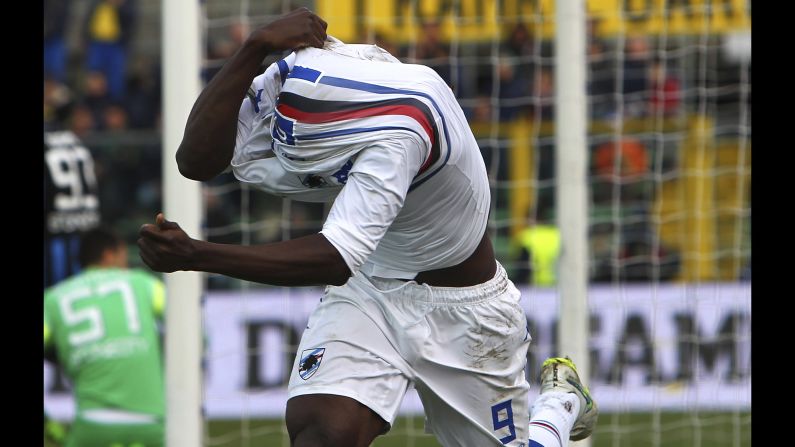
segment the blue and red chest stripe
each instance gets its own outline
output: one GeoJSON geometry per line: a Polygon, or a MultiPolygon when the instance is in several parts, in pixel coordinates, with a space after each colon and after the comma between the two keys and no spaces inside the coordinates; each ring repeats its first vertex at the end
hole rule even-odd
{"type": "Polygon", "coordinates": [[[417,133],[414,129],[397,126],[383,126],[363,128],[347,128],[296,137],[293,132],[295,123],[318,124],[360,118],[394,115],[406,116],[416,121],[424,131],[431,143],[431,153],[418,172],[418,176],[424,173],[440,159],[442,151],[441,147],[440,132],[431,110],[426,103],[415,97],[422,97],[429,101],[441,119],[444,142],[447,149],[443,161],[432,173],[413,183],[410,189],[415,188],[439,171],[450,157],[450,143],[445,120],[439,107],[431,96],[425,93],[382,86],[348,79],[329,76],[322,76],[320,71],[296,65],[285,77],[284,70],[279,70],[283,81],[293,78],[302,81],[381,94],[398,94],[402,97],[373,101],[330,101],[313,99],[290,92],[282,92],[277,100],[276,111],[277,126],[274,126],[274,137],[287,144],[295,144],[295,140],[313,140],[347,134],[393,129],[408,130],[417,133]]]}
{"type": "MultiPolygon", "coordinates": [[[[417,99],[404,97],[368,102],[332,101],[316,100],[288,92],[283,92],[280,97],[276,108],[280,115],[300,123],[311,124],[320,124],[352,119],[393,115],[402,115],[414,119],[424,130],[431,143],[431,154],[421,168],[420,174],[440,158],[439,137],[439,132],[432,114],[426,105],[417,99]]],[[[326,132],[322,134],[304,135],[299,138],[307,140],[316,139],[320,136],[332,136],[360,131],[374,131],[397,126],[382,126],[364,129],[348,128],[333,132],[326,132]]]]}

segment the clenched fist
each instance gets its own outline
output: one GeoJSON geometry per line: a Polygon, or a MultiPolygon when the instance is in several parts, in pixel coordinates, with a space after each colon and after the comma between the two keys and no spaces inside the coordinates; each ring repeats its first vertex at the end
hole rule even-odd
{"type": "Polygon", "coordinates": [[[140,250],[140,255],[145,264],[155,271],[169,273],[180,270],[190,270],[195,252],[194,240],[183,231],[177,223],[166,220],[162,212],[156,216],[156,224],[144,224],[139,231],[139,238],[137,242],[140,250]]]}

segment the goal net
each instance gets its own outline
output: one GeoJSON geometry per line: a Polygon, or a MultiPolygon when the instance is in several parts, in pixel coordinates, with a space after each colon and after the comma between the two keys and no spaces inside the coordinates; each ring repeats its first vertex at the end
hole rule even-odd
{"type": "MultiPolygon", "coordinates": [[[[636,446],[687,445],[697,447],[750,445],[751,332],[750,259],[751,109],[750,0],[587,0],[586,50],[588,131],[588,292],[590,372],[588,383],[603,412],[591,445],[636,446]]],[[[374,42],[406,62],[430,65],[452,86],[478,140],[491,179],[492,205],[489,230],[499,259],[522,292],[532,340],[526,373],[536,394],[541,361],[558,353],[559,290],[557,262],[566,245],[556,223],[557,210],[568,204],[556,202],[555,152],[555,72],[579,63],[555,57],[555,2],[551,0],[384,0],[374,1],[334,0],[267,2],[204,0],[202,25],[205,47],[202,70],[205,82],[214,75],[251,30],[299,6],[309,6],[329,23],[329,33],[346,42],[374,42]]],[[[204,381],[205,446],[289,445],[283,421],[286,388],[300,334],[323,289],[270,287],[208,274],[204,316],[206,343],[204,381]]],[[[204,237],[215,242],[254,244],[284,240],[319,231],[329,206],[281,200],[240,184],[229,174],[204,184],[204,237]]],[[[412,391],[403,402],[400,421],[375,445],[430,446],[438,444],[423,431],[421,405],[412,391]]]]}

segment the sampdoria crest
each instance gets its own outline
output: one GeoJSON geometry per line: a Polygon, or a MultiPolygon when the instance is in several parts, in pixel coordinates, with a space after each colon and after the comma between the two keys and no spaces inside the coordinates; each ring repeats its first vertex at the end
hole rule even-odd
{"type": "Polygon", "coordinates": [[[326,348],[313,348],[302,351],[298,371],[300,377],[305,380],[309,379],[318,369],[321,363],[326,348]]]}

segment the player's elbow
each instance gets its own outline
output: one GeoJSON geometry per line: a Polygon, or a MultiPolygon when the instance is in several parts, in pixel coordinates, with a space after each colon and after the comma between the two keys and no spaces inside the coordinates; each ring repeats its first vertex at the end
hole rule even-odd
{"type": "Polygon", "coordinates": [[[211,169],[206,163],[190,155],[188,150],[181,144],[176,154],[176,160],[178,169],[181,175],[186,178],[197,181],[207,181],[212,179],[220,172],[215,169],[211,169]]]}
{"type": "Polygon", "coordinates": [[[324,283],[334,286],[342,286],[351,278],[351,271],[342,259],[340,258],[329,264],[326,270],[326,278],[324,283]]]}
{"type": "Polygon", "coordinates": [[[351,276],[349,270],[345,266],[345,271],[330,275],[328,280],[326,281],[328,285],[337,286],[341,286],[345,284],[351,276]]]}
{"type": "Polygon", "coordinates": [[[334,248],[332,252],[330,249],[328,259],[323,269],[326,277],[324,283],[328,285],[341,286],[345,284],[351,276],[351,271],[341,255],[334,248]]]}

